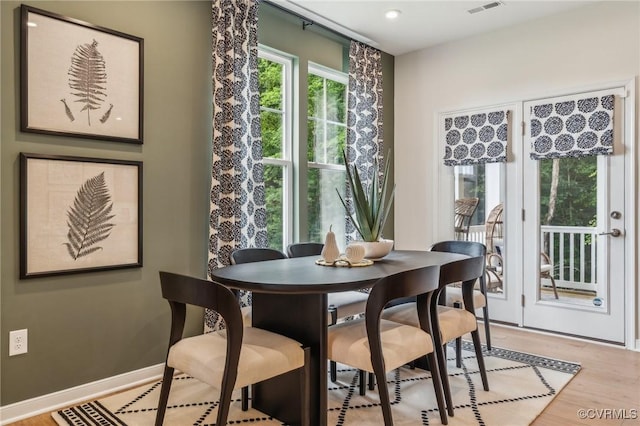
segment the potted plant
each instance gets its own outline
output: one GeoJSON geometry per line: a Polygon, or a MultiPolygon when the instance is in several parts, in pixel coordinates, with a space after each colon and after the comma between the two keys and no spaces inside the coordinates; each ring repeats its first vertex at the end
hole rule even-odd
{"type": "Polygon", "coordinates": [[[374,168],[376,174],[369,185],[365,185],[355,166],[348,166],[344,148],[342,153],[347,173],[347,181],[353,197],[353,212],[349,210],[345,201],[336,188],[338,195],[347,213],[350,217],[358,233],[362,237],[362,241],[355,241],[350,244],[360,244],[365,246],[365,258],[374,259],[383,257],[391,251],[393,244],[393,240],[386,240],[382,238],[382,231],[391,209],[392,204],[395,193],[395,185],[389,189],[389,172],[390,166],[389,153],[385,162],[383,178],[381,185],[377,176],[378,160],[374,159],[374,168]]]}

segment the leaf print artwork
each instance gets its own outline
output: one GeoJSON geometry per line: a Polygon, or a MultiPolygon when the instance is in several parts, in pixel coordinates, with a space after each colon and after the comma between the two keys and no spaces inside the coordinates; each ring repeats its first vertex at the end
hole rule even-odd
{"type": "Polygon", "coordinates": [[[88,255],[102,249],[97,243],[109,237],[114,224],[109,222],[115,215],[111,214],[113,205],[104,177],[104,171],[98,175],[87,180],[78,191],[73,204],[67,212],[69,230],[67,236],[68,242],[64,243],[68,250],[69,255],[75,260],[88,255]]]}
{"type": "Polygon", "coordinates": [[[91,44],[78,45],[71,58],[71,66],[68,73],[70,88],[75,91],[70,94],[78,98],[75,100],[83,105],[81,111],[87,111],[87,116],[89,127],[91,124],[91,110],[99,110],[106,97],[106,86],[107,78],[105,61],[102,55],[97,49],[98,43],[95,38],[91,44]]]}
{"type": "Polygon", "coordinates": [[[68,118],[73,122],[75,119],[75,118],[72,112],[68,106],[66,102],[66,99],[62,98],[61,101],[64,105],[65,109],[65,112],[68,118]]]}

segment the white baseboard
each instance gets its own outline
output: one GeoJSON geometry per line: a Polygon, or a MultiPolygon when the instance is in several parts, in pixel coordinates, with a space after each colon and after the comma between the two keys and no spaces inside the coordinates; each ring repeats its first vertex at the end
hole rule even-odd
{"type": "Polygon", "coordinates": [[[72,405],[89,400],[95,399],[110,393],[136,386],[152,380],[156,380],[162,377],[164,363],[96,381],[16,403],[0,407],[0,425],[4,425],[72,405]]]}

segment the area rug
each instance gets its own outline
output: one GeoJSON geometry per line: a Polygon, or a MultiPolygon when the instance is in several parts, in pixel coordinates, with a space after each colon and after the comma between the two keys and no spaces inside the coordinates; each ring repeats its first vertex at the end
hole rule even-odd
{"type": "MultiPolygon", "coordinates": [[[[558,393],[580,370],[579,364],[494,347],[491,351],[483,350],[490,388],[489,393],[483,390],[472,344],[464,342],[462,368],[456,368],[453,349],[449,348],[448,368],[456,415],[448,420],[450,426],[483,425],[528,425],[537,417],[558,393]]],[[[153,426],[160,389],[159,381],[101,399],[52,413],[52,417],[60,426],[108,425],[153,426]]],[[[401,368],[387,374],[392,404],[392,410],[395,426],[441,425],[429,372],[417,369],[401,368]]],[[[379,425],[383,424],[377,391],[368,391],[364,397],[358,394],[357,371],[339,365],[337,383],[329,383],[328,412],[328,425],[379,425]]],[[[184,426],[188,425],[211,426],[216,422],[217,391],[185,375],[174,378],[164,425],[184,426]]],[[[284,424],[254,409],[244,412],[240,408],[240,396],[238,390],[230,411],[229,424],[250,423],[262,425],[282,425],[284,424]]]]}

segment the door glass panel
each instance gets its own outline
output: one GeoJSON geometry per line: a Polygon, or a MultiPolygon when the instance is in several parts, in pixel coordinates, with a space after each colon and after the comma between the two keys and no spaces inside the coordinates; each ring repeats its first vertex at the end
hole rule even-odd
{"type": "Polygon", "coordinates": [[[488,163],[485,164],[454,166],[455,195],[454,216],[454,234],[456,239],[480,242],[487,246],[487,290],[492,293],[499,294],[504,294],[506,289],[505,274],[505,244],[504,225],[505,163],[488,163]]]}
{"type": "Polygon", "coordinates": [[[537,292],[539,300],[591,307],[595,309],[604,309],[606,300],[604,286],[598,286],[597,278],[598,234],[598,156],[582,158],[548,159],[539,161],[540,207],[540,269],[537,292]]]}

